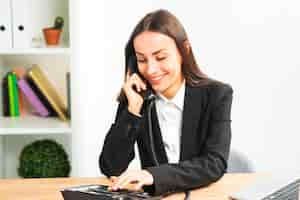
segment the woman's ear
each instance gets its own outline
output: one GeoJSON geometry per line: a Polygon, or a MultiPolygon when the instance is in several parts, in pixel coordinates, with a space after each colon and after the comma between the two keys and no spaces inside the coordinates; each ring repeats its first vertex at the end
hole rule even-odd
{"type": "Polygon", "coordinates": [[[183,45],[187,53],[188,54],[189,54],[191,50],[191,46],[189,40],[185,40],[183,43],[183,45]]]}

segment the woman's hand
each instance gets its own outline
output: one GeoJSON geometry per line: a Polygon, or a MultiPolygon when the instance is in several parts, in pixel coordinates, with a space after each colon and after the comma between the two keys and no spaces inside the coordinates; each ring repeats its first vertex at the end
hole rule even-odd
{"type": "Polygon", "coordinates": [[[141,79],[137,73],[134,73],[131,75],[130,76],[128,71],[126,75],[126,80],[122,87],[125,94],[127,98],[128,102],[128,110],[132,113],[139,116],[140,115],[140,111],[144,100],[143,99],[141,95],[137,92],[141,92],[142,90],[146,90],[146,86],[145,82],[141,79]],[[134,89],[135,87],[136,89],[136,90],[134,89]]]}
{"type": "Polygon", "coordinates": [[[143,186],[152,185],[154,182],[152,174],[146,170],[130,170],[121,174],[120,176],[116,177],[111,177],[112,185],[108,189],[114,191],[125,188],[128,184],[135,184],[133,189],[137,191],[142,189],[143,186]]]}

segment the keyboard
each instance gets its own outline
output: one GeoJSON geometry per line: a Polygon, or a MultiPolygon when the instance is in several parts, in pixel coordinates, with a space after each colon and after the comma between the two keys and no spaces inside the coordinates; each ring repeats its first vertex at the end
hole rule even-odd
{"type": "Polygon", "coordinates": [[[235,192],[230,195],[232,199],[251,200],[298,200],[300,183],[299,173],[290,173],[292,174],[287,173],[285,174],[277,173],[272,176],[266,176],[258,178],[257,180],[241,189],[240,191],[235,192]]]}
{"type": "Polygon", "coordinates": [[[282,188],[275,192],[269,195],[262,200],[298,200],[298,196],[300,184],[300,179],[299,179],[295,181],[282,188]]]}
{"type": "Polygon", "coordinates": [[[83,185],[81,186],[66,188],[63,190],[61,192],[63,196],[64,200],[159,200],[163,198],[160,196],[152,196],[145,192],[139,191],[132,191],[124,189],[116,191],[110,191],[108,190],[108,186],[102,185],[83,185]]]}

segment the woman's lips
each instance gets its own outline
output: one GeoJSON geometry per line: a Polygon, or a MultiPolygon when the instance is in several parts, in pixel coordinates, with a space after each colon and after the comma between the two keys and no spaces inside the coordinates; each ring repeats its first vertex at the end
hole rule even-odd
{"type": "Polygon", "coordinates": [[[166,74],[163,74],[158,76],[152,77],[151,77],[147,80],[151,83],[150,84],[156,85],[155,84],[161,83],[160,82],[165,75],[166,74]]]}

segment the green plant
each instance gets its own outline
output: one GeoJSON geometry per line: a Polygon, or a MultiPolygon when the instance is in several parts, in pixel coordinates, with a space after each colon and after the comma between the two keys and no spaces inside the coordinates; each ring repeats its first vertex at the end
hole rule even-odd
{"type": "Polygon", "coordinates": [[[64,25],[64,21],[62,17],[58,16],[55,18],[55,20],[53,28],[56,29],[62,30],[62,29],[64,25]]]}
{"type": "Polygon", "coordinates": [[[71,167],[68,158],[68,156],[62,146],[55,141],[47,139],[43,140],[39,140],[25,146],[22,151],[20,155],[19,162],[20,160],[18,171],[19,176],[26,178],[39,178],[60,177],[65,177],[69,176],[70,171],[71,167]]]}

